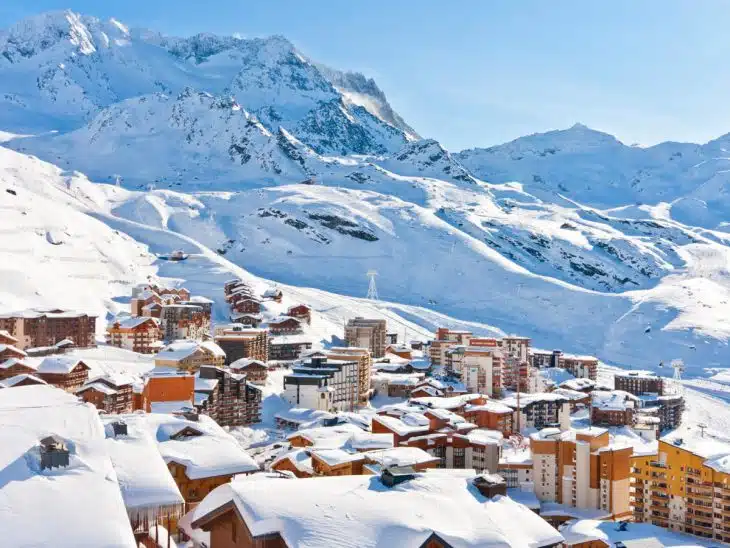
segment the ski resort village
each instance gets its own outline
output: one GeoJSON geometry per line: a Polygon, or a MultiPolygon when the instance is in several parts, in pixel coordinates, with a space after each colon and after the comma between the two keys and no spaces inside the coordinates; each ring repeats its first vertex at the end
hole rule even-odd
{"type": "Polygon", "coordinates": [[[321,65],[283,37],[247,38],[206,33],[180,38],[67,10],[29,16],[0,30],[0,544],[10,548],[464,548],[469,547],[686,548],[730,546],[730,179],[727,135],[704,144],[670,143],[634,147],[582,125],[522,137],[503,145],[450,152],[434,139],[424,138],[397,113],[373,79],[321,65]]]}

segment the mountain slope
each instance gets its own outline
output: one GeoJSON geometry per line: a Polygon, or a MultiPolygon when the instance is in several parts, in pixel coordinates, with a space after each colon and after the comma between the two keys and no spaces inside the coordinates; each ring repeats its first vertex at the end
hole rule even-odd
{"type": "MultiPolygon", "coordinates": [[[[451,154],[435,140],[421,139],[391,109],[377,85],[359,76],[327,69],[308,60],[282,37],[248,40],[203,34],[188,38],[173,38],[65,12],[36,17],[0,34],[0,133],[24,128],[61,131],[22,137],[1,133],[9,165],[32,165],[18,184],[34,193],[27,204],[10,193],[3,199],[14,212],[0,223],[15,238],[18,226],[41,232],[56,252],[73,239],[79,260],[100,262],[87,268],[106,286],[82,295],[73,270],[57,256],[44,271],[46,249],[34,240],[33,276],[3,298],[2,309],[49,300],[62,291],[66,303],[114,312],[133,280],[156,274],[183,279],[195,291],[220,301],[219,282],[235,273],[264,286],[269,278],[287,284],[287,293],[314,301],[323,319],[322,336],[339,334],[342,320],[354,312],[388,315],[418,333],[439,323],[532,335],[537,346],[597,354],[608,362],[645,367],[680,356],[692,367],[727,363],[730,307],[730,237],[726,231],[727,193],[725,137],[702,146],[668,143],[645,149],[625,146],[613,137],[582,126],[530,136],[490,149],[451,154]],[[383,305],[361,302],[369,269],[376,269],[383,305]],[[179,265],[157,260],[147,252],[165,253],[180,247],[192,257],[179,265]],[[16,216],[37,206],[29,228],[16,216]],[[118,186],[94,184],[70,170],[80,170],[99,183],[118,182],[118,186]],[[34,295],[35,287],[55,289],[46,296],[34,295]],[[30,153],[59,167],[25,156],[30,153]]],[[[0,167],[0,174],[14,178],[17,172],[0,167]]],[[[218,320],[226,315],[221,303],[216,312],[218,320]]],[[[23,269],[14,267],[14,281],[23,269]]]]}

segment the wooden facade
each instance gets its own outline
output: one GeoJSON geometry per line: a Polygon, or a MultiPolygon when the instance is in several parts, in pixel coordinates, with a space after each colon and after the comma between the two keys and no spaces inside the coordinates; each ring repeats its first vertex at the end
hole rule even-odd
{"type": "Polygon", "coordinates": [[[74,392],[88,381],[88,377],[90,368],[83,362],[79,360],[77,364],[68,372],[48,372],[38,371],[36,375],[49,384],[70,392],[74,392]]]}

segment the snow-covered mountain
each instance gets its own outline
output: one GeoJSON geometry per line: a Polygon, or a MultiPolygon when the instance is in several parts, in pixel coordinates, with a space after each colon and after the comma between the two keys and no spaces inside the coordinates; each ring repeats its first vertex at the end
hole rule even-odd
{"type": "Polygon", "coordinates": [[[511,142],[486,149],[470,149],[457,154],[456,158],[477,177],[494,182],[520,181],[526,190],[548,201],[570,200],[599,207],[618,207],[627,205],[667,203],[673,217],[686,223],[714,228],[726,220],[730,209],[730,136],[724,136],[703,145],[667,142],[651,147],[628,146],[609,135],[577,124],[568,129],[521,137],[511,142]]]}
{"type": "MultiPolygon", "coordinates": [[[[333,70],[308,59],[282,37],[248,40],[204,34],[178,39],[68,12],[40,15],[0,33],[0,132],[6,131],[0,185],[14,184],[22,190],[3,199],[12,208],[37,212],[33,230],[46,234],[32,261],[38,272],[70,273],[54,279],[54,294],[64,293],[64,305],[115,310],[132,280],[154,274],[182,278],[198,292],[219,300],[219,283],[230,274],[260,277],[286,284],[289,291],[312,302],[337,326],[351,312],[387,315],[394,321],[430,329],[439,323],[490,332],[494,328],[533,336],[536,345],[596,354],[613,364],[650,366],[680,356],[693,366],[729,363],[730,263],[725,137],[704,145],[668,143],[648,148],[626,146],[613,137],[582,126],[525,137],[501,146],[452,154],[433,139],[423,139],[395,112],[376,83],[361,75],[333,70]],[[103,298],[84,296],[61,258],[48,255],[46,243],[58,254],[72,241],[85,262],[131,266],[124,274],[99,273],[99,280],[120,279],[101,291],[103,298]],[[380,295],[391,303],[375,305],[347,297],[365,294],[369,269],[377,269],[380,295]],[[192,252],[194,260],[172,265],[149,255],[178,248],[192,252]]],[[[50,287],[45,278],[34,278],[1,296],[0,307],[51,303],[33,287],[50,287]]],[[[9,234],[16,234],[17,210],[0,221],[9,234]]]]}

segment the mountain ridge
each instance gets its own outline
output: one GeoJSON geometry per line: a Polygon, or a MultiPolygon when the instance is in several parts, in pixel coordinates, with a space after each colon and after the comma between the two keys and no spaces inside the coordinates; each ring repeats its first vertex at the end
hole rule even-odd
{"type": "MultiPolygon", "coordinates": [[[[539,344],[596,354],[612,363],[650,365],[666,353],[693,363],[726,361],[730,310],[730,236],[723,215],[727,208],[722,137],[705,145],[665,144],[645,148],[627,146],[614,137],[579,124],[568,129],[528,136],[495,147],[451,153],[434,139],[422,139],[395,113],[375,81],[318,65],[282,37],[249,40],[205,34],[179,39],[110,22],[100,23],[64,13],[50,17],[50,28],[67,26],[61,36],[45,37],[44,17],[14,33],[0,33],[0,42],[13,60],[0,56],[0,132],[37,128],[24,137],[4,136],[2,147],[30,180],[51,178],[49,168],[27,167],[51,163],[63,173],[79,172],[104,185],[84,184],[85,192],[104,194],[86,207],[88,215],[160,252],[177,240],[200,246],[259,276],[296,286],[353,296],[365,294],[364,272],[378,270],[380,294],[400,306],[428,307],[453,317],[535,337],[539,344]]],[[[200,276],[186,261],[174,270],[182,278],[200,276]]],[[[14,179],[15,171],[0,170],[0,184],[14,179]]]]}

